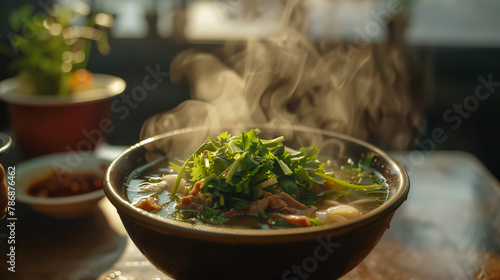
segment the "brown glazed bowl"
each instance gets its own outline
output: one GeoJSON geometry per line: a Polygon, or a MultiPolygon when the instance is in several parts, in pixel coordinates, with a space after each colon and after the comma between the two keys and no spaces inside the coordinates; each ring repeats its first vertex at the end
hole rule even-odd
{"type": "Polygon", "coordinates": [[[299,127],[275,127],[260,125],[254,126],[213,129],[199,128],[190,128],[169,132],[143,141],[127,149],[111,163],[105,174],[104,190],[111,203],[115,206],[130,237],[147,259],[163,272],[176,279],[273,279],[337,279],[351,270],[361,262],[376,245],[389,225],[394,213],[407,197],[409,190],[409,179],[403,168],[387,153],[369,144],[356,139],[328,131],[299,127]],[[386,203],[374,210],[356,219],[336,224],[305,228],[279,229],[266,230],[262,229],[239,229],[194,225],[169,219],[134,207],[129,203],[125,190],[125,186],[131,176],[139,169],[151,162],[166,157],[170,159],[177,157],[185,159],[209,136],[216,137],[219,133],[228,130],[235,136],[254,127],[258,127],[262,131],[260,135],[264,140],[284,135],[284,145],[294,149],[315,144],[320,148],[321,154],[331,156],[343,165],[349,157],[355,162],[370,153],[375,155],[373,165],[386,179],[390,187],[390,197],[386,203]]]}

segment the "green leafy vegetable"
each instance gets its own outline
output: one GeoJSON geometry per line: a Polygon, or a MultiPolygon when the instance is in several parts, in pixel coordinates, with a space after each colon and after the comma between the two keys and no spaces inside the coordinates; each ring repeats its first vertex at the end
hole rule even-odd
{"type": "MultiPolygon", "coordinates": [[[[221,223],[227,220],[222,214],[230,209],[241,210],[248,210],[251,203],[263,198],[265,192],[275,193],[277,189],[288,194],[298,201],[309,206],[323,199],[333,199],[353,192],[370,190],[375,194],[384,187],[379,184],[360,185],[338,179],[332,174],[324,172],[324,164],[318,160],[319,149],[315,145],[300,148],[298,152],[289,152],[282,143],[284,136],[269,140],[260,139],[258,130],[253,129],[238,136],[233,136],[227,132],[223,132],[214,139],[209,138],[181,165],[171,164],[171,168],[180,171],[171,192],[172,197],[176,192],[182,177],[188,174],[188,185],[193,185],[197,181],[203,181],[202,194],[207,197],[206,205],[200,215],[203,220],[209,223],[221,223]],[[330,190],[324,191],[327,182],[336,186],[330,190]]],[[[349,167],[361,176],[369,172],[373,156],[369,156],[362,162],[355,166],[349,167]]],[[[259,215],[267,220],[266,210],[258,206],[259,215]]],[[[322,224],[318,219],[309,219],[312,225],[318,225],[322,224]]],[[[288,227],[289,223],[273,220],[273,222],[288,227]]]]}

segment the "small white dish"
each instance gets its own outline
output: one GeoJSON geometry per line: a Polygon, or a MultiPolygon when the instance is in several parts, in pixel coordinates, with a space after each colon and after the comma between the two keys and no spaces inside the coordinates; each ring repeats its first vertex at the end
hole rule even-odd
{"type": "Polygon", "coordinates": [[[48,177],[53,171],[63,172],[61,176],[72,173],[94,173],[97,175],[102,176],[110,161],[96,157],[92,154],[76,153],[62,153],[43,156],[24,161],[16,166],[16,200],[29,206],[36,211],[49,216],[59,218],[70,218],[77,217],[89,214],[97,208],[98,201],[103,198],[104,194],[102,189],[82,194],[60,197],[41,197],[33,196],[28,194],[28,188],[33,184],[48,177]]]}

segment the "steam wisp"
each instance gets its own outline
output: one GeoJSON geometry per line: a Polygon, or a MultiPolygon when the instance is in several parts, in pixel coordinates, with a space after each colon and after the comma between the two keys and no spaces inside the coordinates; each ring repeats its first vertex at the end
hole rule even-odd
{"type": "Polygon", "coordinates": [[[301,125],[339,132],[372,142],[389,149],[404,149],[409,145],[415,130],[421,127],[422,122],[421,115],[412,103],[414,94],[408,61],[404,49],[389,42],[381,45],[368,45],[358,48],[354,44],[338,42],[313,42],[304,34],[303,11],[299,1],[286,1],[282,21],[282,32],[278,36],[266,39],[249,39],[245,42],[226,42],[213,54],[190,49],[179,53],[173,60],[170,70],[172,82],[176,83],[189,82],[191,98],[172,110],[155,116],[147,120],[141,132],[142,139],[164,132],[192,126],[218,127],[252,123],[265,123],[279,125],[301,125]]]}

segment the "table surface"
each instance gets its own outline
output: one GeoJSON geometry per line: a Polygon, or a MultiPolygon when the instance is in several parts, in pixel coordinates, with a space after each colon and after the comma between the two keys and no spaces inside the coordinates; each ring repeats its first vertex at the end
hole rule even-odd
{"type": "MultiPolygon", "coordinates": [[[[361,264],[341,279],[346,280],[369,279],[500,279],[500,184],[473,155],[464,152],[450,151],[436,151],[428,154],[415,151],[392,154],[403,165],[410,175],[411,187],[408,199],[397,211],[388,230],[375,248],[361,264]]],[[[5,257],[8,252],[7,237],[7,223],[5,219],[0,221],[0,279],[48,279],[52,280],[91,279],[172,279],[154,268],[141,254],[129,238],[113,206],[104,198],[99,203],[99,208],[88,216],[71,220],[60,220],[46,217],[21,204],[16,205],[16,272],[9,272],[5,257]]]]}

